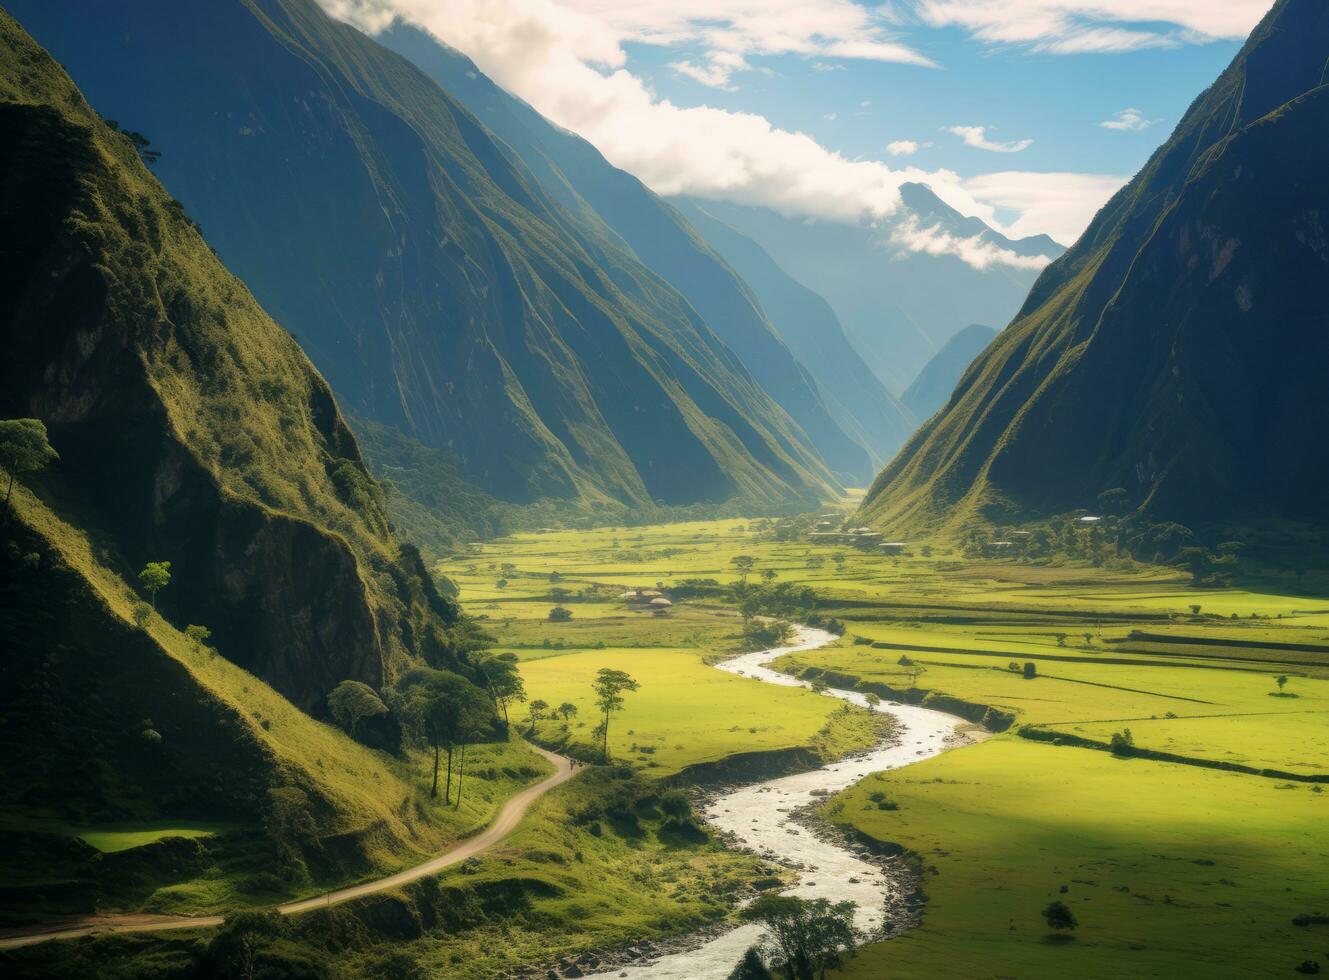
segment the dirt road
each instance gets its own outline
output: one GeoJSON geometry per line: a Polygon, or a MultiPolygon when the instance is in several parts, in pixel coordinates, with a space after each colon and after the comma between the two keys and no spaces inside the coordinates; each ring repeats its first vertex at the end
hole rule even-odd
{"type": "MultiPolygon", "coordinates": [[[[569,759],[537,747],[531,747],[555,766],[555,772],[539,783],[520,792],[506,802],[491,825],[479,835],[466,839],[450,850],[423,863],[388,876],[279,906],[275,910],[286,916],[333,905],[400,886],[434,874],[477,855],[499,843],[515,830],[532,803],[549,790],[571,778],[573,770],[569,759]]],[[[70,939],[102,932],[148,932],[220,926],[224,920],[221,916],[191,917],[138,914],[81,916],[18,930],[0,931],[0,949],[11,949],[55,939],[70,939]]]]}

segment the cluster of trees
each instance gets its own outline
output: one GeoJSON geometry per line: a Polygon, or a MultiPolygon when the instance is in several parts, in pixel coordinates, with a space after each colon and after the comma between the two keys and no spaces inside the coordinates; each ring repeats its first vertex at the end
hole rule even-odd
{"type": "Polygon", "coordinates": [[[808,900],[795,897],[766,893],[744,910],[743,918],[760,923],[766,928],[766,935],[760,944],[749,949],[730,976],[730,980],[774,980],[777,976],[790,980],[824,980],[828,971],[843,966],[862,937],[854,924],[854,903],[847,901],[832,903],[825,899],[808,900]]]}

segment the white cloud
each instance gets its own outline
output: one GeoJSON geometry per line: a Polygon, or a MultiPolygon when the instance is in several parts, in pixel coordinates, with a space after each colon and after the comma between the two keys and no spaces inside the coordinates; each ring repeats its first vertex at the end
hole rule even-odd
{"type": "Polygon", "coordinates": [[[888,154],[892,156],[909,156],[915,154],[919,150],[920,145],[917,141],[911,140],[898,140],[889,143],[886,148],[888,154]]]}
{"type": "Polygon", "coordinates": [[[1006,142],[990,141],[986,136],[987,127],[981,126],[943,126],[943,130],[960,137],[966,145],[987,151],[1001,153],[1016,153],[1021,152],[1031,146],[1033,141],[1028,139],[1006,142]]]}
{"type": "MultiPolygon", "coordinates": [[[[1072,173],[1041,173],[1008,171],[977,176],[963,180],[964,191],[983,208],[987,208],[987,216],[978,211],[973,212],[1010,237],[1026,237],[1042,233],[1067,246],[1074,242],[1108,198],[1125,184],[1127,179],[1119,176],[1072,173]],[[995,223],[995,210],[999,208],[1017,211],[1020,217],[1006,226],[995,223]]],[[[934,187],[936,192],[954,206],[941,189],[934,187]]]]}
{"type": "MultiPolygon", "coordinates": [[[[626,66],[625,41],[694,44],[703,39],[707,52],[726,51],[748,62],[760,52],[783,50],[818,54],[837,43],[849,43],[855,30],[881,43],[883,6],[869,9],[845,0],[680,0],[667,6],[613,0],[319,0],[334,14],[374,34],[400,16],[470,56],[482,71],[555,123],[587,138],[615,165],[632,173],[661,195],[680,194],[768,206],[788,216],[855,223],[889,217],[900,207],[899,184],[908,181],[925,182],[951,206],[1001,229],[996,209],[1015,206],[979,196],[953,171],[891,166],[882,160],[850,159],[823,146],[806,133],[780,129],[763,116],[702,105],[687,107],[660,98],[626,66]]],[[[1025,174],[1020,189],[1020,234],[1048,231],[1064,241],[1079,233],[1073,222],[1038,201],[1039,175],[1025,174]]],[[[1109,192],[1085,184],[1071,214],[1088,216],[1109,192]]],[[[1053,174],[1049,197],[1061,204],[1069,194],[1062,175],[1053,174]]],[[[689,65],[704,75],[713,63],[709,60],[689,65]]]]}
{"type": "Polygon", "coordinates": [[[838,117],[838,113],[833,112],[822,115],[824,120],[831,121],[835,121],[838,117]]]}
{"type": "Polygon", "coordinates": [[[923,21],[934,26],[959,26],[987,43],[1024,45],[1034,50],[1057,54],[1114,53],[1152,47],[1170,47],[1185,43],[1203,43],[1220,38],[1244,38],[1267,11],[1272,0],[913,0],[914,9],[923,21]]]}
{"type": "Polygon", "coordinates": [[[1051,262],[1048,256],[1025,256],[983,240],[981,236],[962,238],[945,231],[940,225],[923,226],[916,215],[911,214],[902,219],[890,231],[890,242],[914,252],[935,255],[953,255],[975,268],[984,269],[993,264],[1000,264],[1018,268],[1041,269],[1051,262]]]}
{"type": "Polygon", "coordinates": [[[1100,122],[1099,126],[1107,129],[1121,131],[1140,131],[1148,128],[1161,120],[1157,119],[1148,119],[1141,110],[1133,108],[1127,108],[1116,113],[1113,118],[1100,122]]]}
{"type": "Polygon", "coordinates": [[[715,51],[710,54],[706,65],[696,65],[687,60],[673,63],[669,66],[679,73],[688,76],[705,85],[733,91],[732,76],[738,72],[751,70],[751,66],[742,55],[728,51],[715,51]]]}

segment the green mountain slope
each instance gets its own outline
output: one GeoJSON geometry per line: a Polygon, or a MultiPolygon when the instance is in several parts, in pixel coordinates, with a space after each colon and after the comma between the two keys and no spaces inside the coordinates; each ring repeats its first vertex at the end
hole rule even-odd
{"type": "MultiPolygon", "coordinates": [[[[112,864],[83,868],[76,883],[42,862],[14,865],[16,824],[56,840],[64,823],[181,818],[238,821],[247,829],[219,848],[244,850],[254,872],[304,867],[328,873],[361,873],[437,847],[489,818],[493,801],[482,792],[459,813],[435,814],[408,762],[366,748],[308,714],[345,678],[382,686],[422,659],[467,672],[460,610],[438,592],[414,550],[400,545],[387,530],[380,495],[326,385],[296,344],[226,269],[141,160],[131,141],[98,118],[54,60],[0,11],[0,417],[42,418],[60,460],[18,486],[0,529],[0,770],[7,792],[0,816],[7,884],[1,913],[113,885],[121,898],[148,883],[200,875],[222,852],[155,851],[164,864],[120,881],[112,864]],[[170,560],[173,577],[140,627],[134,612],[142,596],[127,584],[148,560],[170,560]],[[192,622],[210,627],[212,651],[190,641],[178,627],[192,622]]],[[[227,883],[203,877],[167,905],[228,903],[227,883]]],[[[301,885],[291,876],[277,890],[301,885]]]]}
{"type": "Polygon", "coordinates": [[[527,104],[499,88],[464,55],[444,45],[422,31],[398,22],[375,38],[419,66],[506,143],[559,204],[622,241],[641,261],[668,281],[738,355],[753,376],[806,433],[833,471],[853,481],[869,479],[876,467],[863,449],[872,447],[856,433],[851,434],[829,403],[829,399],[803,369],[808,363],[804,353],[777,324],[775,312],[723,251],[689,224],[689,220],[629,174],[612,166],[590,143],[544,119],[527,104]]]}
{"type": "Polygon", "coordinates": [[[849,342],[834,312],[822,297],[793,279],[752,239],[712,216],[700,202],[684,199],[677,205],[693,226],[755,292],[782,337],[813,376],[835,421],[871,452],[877,468],[889,461],[916,427],[915,418],[907,408],[888,391],[849,342]]]}
{"type": "Polygon", "coordinates": [[[973,324],[953,335],[923,369],[901,396],[901,401],[920,419],[926,419],[946,404],[960,379],[969,366],[997,335],[997,331],[981,324],[973,324]]]}
{"type": "Polygon", "coordinates": [[[548,497],[682,504],[741,496],[763,502],[831,492],[835,484],[808,436],[768,395],[692,306],[612,235],[558,206],[526,168],[462,107],[405,60],[323,13],[314,0],[195,0],[96,5],[18,1],[13,11],[70,69],[99,110],[150,136],[163,153],[157,172],[203,227],[219,253],[305,348],[350,412],[454,454],[466,478],[504,499],[521,502],[548,497]]]}
{"type": "Polygon", "coordinates": [[[962,239],[972,238],[1022,257],[1058,257],[1065,249],[1044,235],[1023,239],[1007,239],[976,218],[966,218],[944,203],[925,184],[907,183],[901,186],[902,209],[871,226],[789,218],[767,208],[716,201],[697,202],[710,214],[756,241],[782,268],[829,303],[851,343],[890,392],[899,395],[952,335],[971,323],[1006,323],[1016,313],[1037,275],[1036,269],[995,263],[979,270],[952,254],[934,255],[911,251],[891,241],[894,233],[908,222],[962,239]]]}
{"type": "Polygon", "coordinates": [[[916,525],[981,516],[995,519],[1093,506],[1098,493],[1123,487],[1135,509],[1157,518],[1189,523],[1329,519],[1329,460],[1316,449],[1329,405],[1329,332],[1323,293],[1329,272],[1323,216],[1329,211],[1329,87],[1329,7],[1317,0],[1280,0],[1215,84],[1196,100],[1172,135],[1134,180],[1106,205],[1075,247],[1041,276],[1016,320],[969,370],[948,407],[927,424],[878,480],[864,504],[863,515],[876,523],[916,525]]]}

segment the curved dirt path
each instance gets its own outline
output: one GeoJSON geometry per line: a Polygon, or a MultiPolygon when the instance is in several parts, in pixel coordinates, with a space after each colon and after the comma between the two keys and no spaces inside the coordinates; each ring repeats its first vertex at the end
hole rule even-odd
{"type": "MultiPolygon", "coordinates": [[[[393,888],[424,878],[479,854],[499,843],[515,830],[532,803],[549,790],[571,778],[574,772],[569,759],[533,745],[532,749],[555,765],[555,773],[511,797],[503,806],[494,821],[479,835],[466,839],[453,848],[425,862],[391,875],[278,906],[274,910],[283,915],[291,915],[326,907],[393,888]]],[[[150,932],[219,926],[225,921],[221,915],[192,917],[143,914],[80,916],[30,929],[8,930],[0,938],[0,949],[13,949],[55,939],[71,939],[102,932],[150,932]]]]}

